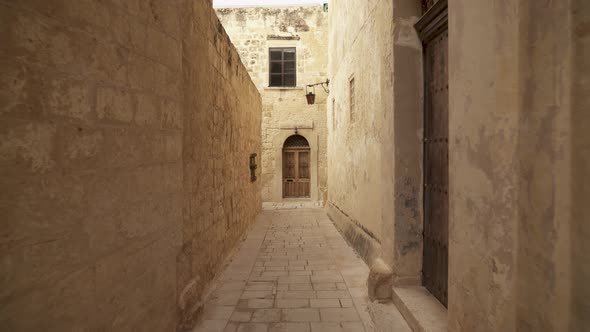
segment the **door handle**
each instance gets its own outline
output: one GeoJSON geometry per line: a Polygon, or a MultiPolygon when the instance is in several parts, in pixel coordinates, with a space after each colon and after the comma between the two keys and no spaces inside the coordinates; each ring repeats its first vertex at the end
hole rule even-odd
{"type": "Polygon", "coordinates": [[[286,182],[292,182],[295,180],[291,179],[287,179],[286,182]]]}

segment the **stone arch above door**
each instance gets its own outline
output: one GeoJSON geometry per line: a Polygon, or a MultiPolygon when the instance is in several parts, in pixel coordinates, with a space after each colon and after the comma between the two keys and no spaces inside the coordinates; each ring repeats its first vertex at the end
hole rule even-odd
{"type": "Polygon", "coordinates": [[[295,134],[288,137],[283,144],[283,149],[288,148],[296,148],[305,147],[309,148],[309,143],[307,139],[303,136],[298,134],[295,134]]]}

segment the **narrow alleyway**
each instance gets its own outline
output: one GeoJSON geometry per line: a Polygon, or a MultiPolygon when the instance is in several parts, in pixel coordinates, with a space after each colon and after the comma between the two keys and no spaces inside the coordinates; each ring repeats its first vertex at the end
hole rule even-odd
{"type": "Polygon", "coordinates": [[[239,247],[221,276],[204,309],[203,320],[196,328],[195,332],[232,331],[349,331],[353,332],[373,330],[368,308],[366,282],[369,269],[348,245],[322,209],[294,209],[286,210],[264,211],[239,247]]]}
{"type": "Polygon", "coordinates": [[[0,331],[218,332],[271,331],[430,332],[590,332],[590,111],[590,0],[551,1],[363,0],[0,0],[0,331]]]}

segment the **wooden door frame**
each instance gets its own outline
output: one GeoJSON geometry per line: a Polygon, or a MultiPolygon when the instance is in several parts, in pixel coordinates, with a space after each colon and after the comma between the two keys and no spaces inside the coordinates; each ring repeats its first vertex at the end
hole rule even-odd
{"type": "MultiPolygon", "coordinates": [[[[420,19],[415,25],[415,29],[417,30],[420,39],[424,44],[430,41],[439,34],[441,30],[448,29],[448,0],[438,0],[420,19]]],[[[426,87],[426,80],[423,81],[426,87]]]]}

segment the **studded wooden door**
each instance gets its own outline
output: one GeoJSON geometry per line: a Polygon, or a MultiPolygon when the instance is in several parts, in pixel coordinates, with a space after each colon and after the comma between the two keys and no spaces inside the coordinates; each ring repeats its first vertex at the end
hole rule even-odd
{"type": "Polygon", "coordinates": [[[425,9],[428,10],[416,27],[419,31],[423,41],[425,86],[424,113],[424,212],[424,218],[423,285],[442,303],[447,306],[448,272],[448,144],[448,35],[446,0],[426,1],[425,9]]]}
{"type": "Polygon", "coordinates": [[[305,198],[310,197],[310,149],[307,140],[301,136],[295,135],[288,138],[283,147],[283,198],[305,198]]]}

